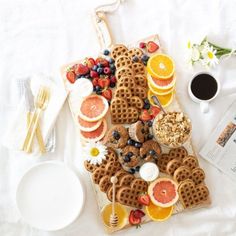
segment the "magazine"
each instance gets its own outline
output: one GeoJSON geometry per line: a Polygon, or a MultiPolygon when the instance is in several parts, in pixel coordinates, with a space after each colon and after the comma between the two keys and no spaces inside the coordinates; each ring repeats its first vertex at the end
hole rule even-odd
{"type": "Polygon", "coordinates": [[[200,152],[200,155],[211,163],[223,172],[234,180],[236,180],[236,99],[229,108],[226,113],[218,124],[217,126],[200,152]]]}

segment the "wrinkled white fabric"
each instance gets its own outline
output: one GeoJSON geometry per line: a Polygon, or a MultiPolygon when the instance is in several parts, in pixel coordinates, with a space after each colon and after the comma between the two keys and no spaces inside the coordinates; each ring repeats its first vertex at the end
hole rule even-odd
{"type": "MultiPolygon", "coordinates": [[[[56,122],[57,144],[56,152],[40,158],[30,158],[12,151],[0,146],[0,236],[53,236],[104,235],[102,223],[98,215],[98,210],[92,188],[86,172],[83,168],[79,140],[67,104],[65,104],[56,122]],[[87,194],[85,206],[81,215],[73,225],[59,232],[45,232],[31,228],[20,218],[15,205],[15,190],[20,177],[29,167],[38,162],[51,159],[58,160],[63,160],[70,166],[74,167],[84,182],[87,194]]],[[[199,106],[191,101],[187,93],[187,85],[193,74],[205,69],[196,66],[193,70],[188,70],[184,59],[187,40],[199,41],[206,35],[216,43],[232,48],[236,48],[236,0],[223,1],[217,0],[190,0],[186,1],[182,0],[126,0],[115,13],[111,13],[108,17],[116,42],[130,43],[153,34],[159,33],[164,50],[173,57],[176,63],[177,93],[185,111],[193,121],[193,142],[198,152],[209,135],[229,106],[236,97],[236,58],[232,57],[221,62],[217,68],[211,71],[220,80],[222,87],[220,95],[210,104],[210,113],[202,115],[199,111],[199,106]]],[[[40,0],[36,1],[24,0],[0,0],[0,133],[3,134],[9,121],[18,105],[17,97],[14,93],[13,87],[17,78],[26,77],[35,73],[42,73],[53,77],[58,84],[62,85],[59,72],[60,66],[67,63],[89,55],[96,55],[99,50],[99,44],[97,40],[94,27],[90,16],[96,6],[110,1],[52,0],[40,0]]],[[[211,192],[212,204],[209,208],[191,211],[174,216],[165,222],[159,223],[154,222],[143,225],[141,229],[132,228],[121,232],[116,235],[176,235],[187,236],[212,235],[216,236],[227,235],[236,235],[236,185],[227,177],[201,158],[200,163],[206,172],[206,181],[211,192]]]]}

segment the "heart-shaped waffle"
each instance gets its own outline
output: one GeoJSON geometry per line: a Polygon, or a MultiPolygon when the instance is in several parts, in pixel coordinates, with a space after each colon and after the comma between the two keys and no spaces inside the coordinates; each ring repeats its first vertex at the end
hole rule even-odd
{"type": "Polygon", "coordinates": [[[119,87],[115,90],[114,97],[117,98],[122,98],[127,100],[128,102],[128,98],[129,100],[132,96],[132,93],[130,89],[128,87],[122,86],[120,87],[119,87]]]}
{"type": "Polygon", "coordinates": [[[139,113],[137,108],[128,106],[128,102],[125,99],[121,98],[114,98],[111,103],[110,109],[111,107],[111,113],[112,123],[115,124],[127,124],[134,123],[138,120],[139,116],[139,113]]]}
{"type": "Polygon", "coordinates": [[[170,161],[167,163],[166,169],[166,173],[172,176],[173,176],[175,171],[182,165],[182,162],[180,160],[174,159],[170,161]]]}
{"type": "Polygon", "coordinates": [[[137,62],[132,64],[132,68],[134,72],[135,76],[137,74],[139,74],[145,75],[146,72],[145,67],[141,62],[137,62]]]}
{"type": "Polygon", "coordinates": [[[143,100],[139,97],[137,96],[132,96],[132,97],[127,99],[128,104],[132,107],[135,107],[140,110],[143,108],[144,104],[143,100]]]}
{"type": "Polygon", "coordinates": [[[204,185],[200,185],[196,186],[192,180],[187,179],[179,184],[178,188],[179,198],[184,208],[191,208],[204,202],[208,199],[209,195],[209,191],[207,187],[204,185]]]}
{"type": "Polygon", "coordinates": [[[158,158],[156,162],[159,168],[159,169],[162,173],[166,173],[166,169],[167,165],[169,162],[169,161],[173,160],[173,157],[169,156],[170,155],[165,153],[160,156],[158,158]]]}
{"type": "Polygon", "coordinates": [[[115,62],[116,69],[118,69],[122,67],[128,67],[132,69],[132,62],[129,56],[126,56],[122,55],[118,57],[117,57],[115,61],[115,62]]]}
{"type": "Polygon", "coordinates": [[[133,57],[138,57],[140,60],[143,54],[143,51],[139,48],[131,48],[128,50],[128,54],[132,60],[133,57]]]}
{"type": "Polygon", "coordinates": [[[102,192],[106,192],[108,188],[112,185],[110,179],[111,177],[107,175],[106,175],[102,177],[99,182],[99,187],[102,192]]]}
{"type": "Polygon", "coordinates": [[[145,99],[147,96],[147,89],[143,87],[139,86],[137,86],[132,90],[133,96],[137,96],[141,98],[141,99],[145,99]]]}
{"type": "Polygon", "coordinates": [[[135,88],[136,84],[132,76],[124,75],[118,80],[117,85],[117,87],[123,87],[123,86],[128,88],[131,89],[135,88]]]}
{"type": "Polygon", "coordinates": [[[171,149],[169,153],[170,157],[172,157],[173,160],[174,158],[177,159],[184,160],[182,159],[188,155],[188,154],[187,150],[183,147],[181,147],[177,148],[171,149]]]}
{"type": "Polygon", "coordinates": [[[197,168],[199,165],[197,158],[193,156],[190,155],[184,158],[182,163],[184,163],[182,164],[190,168],[191,170],[197,168]]]}
{"type": "Polygon", "coordinates": [[[122,55],[128,56],[128,51],[127,47],[121,44],[118,44],[114,45],[111,51],[111,56],[114,60],[115,59],[118,57],[122,55]]]}
{"type": "Polygon", "coordinates": [[[146,88],[147,86],[147,80],[145,75],[140,74],[136,74],[134,77],[134,81],[136,85],[146,88]]]}
{"type": "Polygon", "coordinates": [[[140,194],[147,191],[148,185],[146,181],[137,178],[132,181],[130,187],[122,187],[118,190],[117,195],[118,202],[123,205],[126,205],[132,207],[138,208],[142,208],[142,206],[138,201],[139,194],[140,194]]]}
{"type": "Polygon", "coordinates": [[[118,81],[119,81],[120,78],[125,75],[130,76],[132,77],[134,73],[132,69],[128,67],[122,67],[118,69],[117,69],[115,74],[118,81]]]}

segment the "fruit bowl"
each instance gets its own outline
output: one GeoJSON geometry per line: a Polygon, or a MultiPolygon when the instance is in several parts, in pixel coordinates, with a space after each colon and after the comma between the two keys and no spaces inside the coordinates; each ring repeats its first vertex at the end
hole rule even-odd
{"type": "Polygon", "coordinates": [[[155,119],[154,120],[152,128],[153,128],[153,133],[156,140],[162,145],[169,148],[177,148],[183,146],[189,139],[191,135],[192,127],[190,119],[182,112],[168,112],[165,114],[161,113],[157,115],[155,119]]]}

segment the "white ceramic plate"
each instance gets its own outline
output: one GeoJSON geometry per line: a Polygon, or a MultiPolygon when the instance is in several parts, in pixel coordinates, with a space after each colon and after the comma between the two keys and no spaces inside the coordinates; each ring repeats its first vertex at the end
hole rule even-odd
{"type": "Polygon", "coordinates": [[[50,231],[58,230],[64,228],[73,222],[79,215],[82,209],[84,201],[84,193],[82,185],[76,174],[61,162],[46,162],[35,165],[26,172],[18,184],[16,195],[16,204],[23,219],[32,226],[39,229],[50,231]]]}

